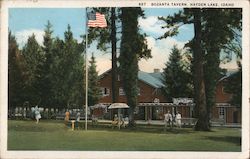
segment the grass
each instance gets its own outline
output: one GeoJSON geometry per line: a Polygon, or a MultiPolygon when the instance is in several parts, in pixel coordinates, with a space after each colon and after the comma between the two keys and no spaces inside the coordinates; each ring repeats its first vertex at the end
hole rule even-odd
{"type": "Polygon", "coordinates": [[[73,131],[65,126],[62,121],[46,121],[42,120],[38,125],[33,121],[28,121],[8,120],[8,150],[61,150],[68,151],[66,150],[99,151],[235,151],[241,151],[241,133],[240,129],[234,128],[214,128],[209,132],[200,132],[194,131],[190,128],[175,129],[164,132],[163,127],[155,126],[139,126],[135,129],[132,130],[128,129],[123,129],[119,130],[101,126],[95,127],[89,126],[89,131],[79,130],[73,131]]]}

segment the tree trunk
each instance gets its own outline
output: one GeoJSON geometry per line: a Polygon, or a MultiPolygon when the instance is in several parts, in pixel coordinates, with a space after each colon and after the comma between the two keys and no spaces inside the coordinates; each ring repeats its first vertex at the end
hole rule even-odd
{"type": "Polygon", "coordinates": [[[213,46],[217,44],[210,44],[208,45],[212,46],[209,50],[208,48],[208,53],[206,56],[206,64],[204,68],[205,79],[206,97],[207,112],[208,116],[208,122],[210,119],[210,115],[213,107],[215,106],[216,86],[217,81],[219,73],[219,69],[220,59],[219,54],[220,56],[220,50],[215,46],[213,46]]]}
{"type": "Polygon", "coordinates": [[[193,9],[194,17],[194,30],[195,34],[194,41],[194,52],[193,50],[194,58],[194,78],[195,98],[195,104],[196,114],[198,118],[197,124],[195,126],[195,130],[202,131],[206,131],[210,130],[209,125],[207,110],[206,105],[205,85],[204,77],[203,64],[204,59],[203,58],[203,54],[201,44],[201,9],[197,8],[198,9],[193,9]]]}
{"type": "Polygon", "coordinates": [[[117,76],[117,65],[116,48],[116,41],[117,43],[116,34],[116,28],[115,19],[116,21],[115,9],[113,6],[111,9],[111,39],[112,55],[112,82],[111,80],[112,84],[112,101],[113,103],[117,102],[117,90],[116,86],[117,76]]]}
{"type": "Polygon", "coordinates": [[[135,113],[134,115],[135,108],[137,104],[134,104],[138,102],[136,101],[138,100],[134,99],[135,101],[132,100],[128,101],[128,105],[130,106],[129,111],[129,122],[128,127],[132,128],[136,126],[135,121],[135,113]]]}

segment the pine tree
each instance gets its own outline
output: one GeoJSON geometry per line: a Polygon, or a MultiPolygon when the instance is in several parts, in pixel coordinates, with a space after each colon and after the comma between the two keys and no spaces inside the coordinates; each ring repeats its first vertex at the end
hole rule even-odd
{"type": "Polygon", "coordinates": [[[96,67],[96,63],[95,58],[92,53],[92,56],[90,62],[90,67],[88,69],[88,87],[89,85],[88,90],[88,105],[93,105],[97,104],[101,96],[101,90],[99,84],[98,71],[97,73],[96,67]]]}
{"type": "Polygon", "coordinates": [[[53,96],[51,92],[53,78],[51,73],[51,69],[53,61],[53,51],[52,53],[53,45],[53,40],[52,35],[53,31],[52,28],[52,24],[48,21],[45,27],[44,33],[45,31],[45,33],[43,37],[43,47],[42,47],[44,55],[45,55],[45,62],[43,66],[42,73],[40,89],[42,95],[40,104],[44,106],[49,107],[51,106],[53,100],[52,98],[53,96]]]}
{"type": "Polygon", "coordinates": [[[135,126],[134,117],[134,112],[136,105],[137,107],[138,83],[138,60],[141,58],[147,58],[151,57],[151,52],[152,51],[147,48],[147,44],[145,42],[145,35],[143,35],[139,33],[138,22],[138,17],[143,16],[143,11],[139,8],[122,8],[121,21],[122,19],[122,31],[121,46],[121,50],[119,59],[120,67],[120,73],[123,84],[123,87],[126,95],[127,101],[128,106],[129,104],[129,124],[130,128],[135,126]]]}
{"type": "Polygon", "coordinates": [[[12,32],[9,32],[9,36],[8,41],[9,39],[8,56],[8,105],[9,109],[18,106],[24,102],[23,93],[24,95],[24,76],[23,78],[24,73],[23,62],[23,58],[21,53],[19,49],[18,50],[18,45],[16,41],[15,36],[10,33],[12,32]]]}
{"type": "Polygon", "coordinates": [[[104,28],[89,28],[89,41],[91,44],[94,40],[97,41],[97,49],[99,49],[106,52],[110,47],[111,45],[112,67],[112,79],[111,83],[112,89],[112,101],[113,103],[117,102],[117,95],[118,89],[116,85],[118,71],[117,68],[117,41],[119,40],[117,36],[118,32],[117,31],[119,21],[119,17],[120,11],[119,13],[119,8],[111,7],[107,8],[103,7],[101,8],[93,8],[94,11],[97,11],[105,15],[108,24],[107,28],[103,29],[104,28]]]}
{"type": "Polygon", "coordinates": [[[34,33],[33,35],[29,37],[27,43],[24,47],[22,53],[23,53],[25,70],[25,95],[26,99],[25,99],[27,102],[28,100],[31,105],[35,105],[39,103],[41,100],[42,95],[41,86],[43,81],[41,81],[41,78],[43,74],[41,74],[42,67],[44,63],[45,58],[43,52],[42,54],[42,49],[38,43],[35,38],[35,37],[34,33]]]}
{"type": "Polygon", "coordinates": [[[63,79],[64,79],[62,88],[65,98],[67,107],[71,107],[74,105],[81,106],[83,101],[83,61],[82,52],[83,52],[81,44],[78,44],[76,40],[73,37],[73,33],[72,33],[70,25],[68,25],[67,30],[64,34],[65,37],[64,41],[63,57],[61,65],[62,65],[63,69],[63,79]]]}
{"type": "Polygon", "coordinates": [[[53,80],[51,81],[52,87],[51,86],[52,101],[51,101],[54,107],[61,107],[65,106],[65,98],[64,93],[62,88],[64,80],[64,65],[62,62],[62,61],[64,58],[63,49],[64,51],[64,44],[63,40],[62,40],[57,37],[58,38],[55,38],[52,51],[54,55],[53,61],[51,67],[52,68],[50,73],[52,74],[53,80]]]}
{"type": "Polygon", "coordinates": [[[193,72],[194,78],[195,98],[196,106],[195,108],[198,119],[196,126],[196,130],[209,130],[209,113],[210,107],[213,103],[214,100],[215,82],[217,78],[218,72],[219,55],[224,46],[223,45],[230,43],[234,38],[232,35],[235,28],[241,28],[241,9],[205,9],[184,9],[184,11],[181,11],[173,16],[168,16],[167,18],[161,17],[159,19],[164,21],[168,24],[164,27],[171,28],[159,39],[164,38],[178,34],[178,28],[185,24],[194,24],[194,30],[195,36],[193,40],[188,44],[192,51],[193,55],[193,72]],[[203,65],[206,63],[206,66],[203,65]]]}
{"type": "MultiPolygon", "coordinates": [[[[235,38],[235,30],[241,30],[241,9],[227,9],[223,10],[219,9],[204,9],[205,14],[203,14],[204,20],[206,21],[206,25],[203,26],[203,47],[205,51],[204,61],[204,73],[206,89],[206,98],[207,110],[208,114],[210,114],[213,106],[215,105],[215,100],[216,86],[217,82],[220,77],[221,70],[219,67],[221,61],[220,58],[220,54],[225,47],[229,45],[234,46],[235,45],[231,45],[235,38]],[[229,27],[224,27],[226,23],[229,27]],[[221,36],[214,36],[219,35],[221,36]]],[[[239,54],[234,51],[234,54],[239,54]]],[[[230,49],[231,51],[234,49],[230,49]]]]}
{"type": "Polygon", "coordinates": [[[163,74],[163,82],[164,84],[163,91],[165,94],[166,98],[170,101],[173,99],[171,98],[176,98],[183,97],[181,98],[188,97],[192,97],[193,93],[191,92],[194,91],[190,87],[191,84],[192,86],[192,80],[190,74],[185,68],[184,62],[182,58],[181,50],[178,49],[176,45],[174,45],[174,46],[171,50],[170,56],[168,61],[165,65],[164,71],[163,74]]]}

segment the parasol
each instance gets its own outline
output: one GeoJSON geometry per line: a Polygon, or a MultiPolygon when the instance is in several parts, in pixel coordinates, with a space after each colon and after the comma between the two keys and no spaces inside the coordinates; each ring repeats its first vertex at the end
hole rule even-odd
{"type": "Polygon", "coordinates": [[[109,109],[118,109],[118,126],[120,130],[120,109],[125,108],[129,108],[129,106],[125,103],[115,103],[111,104],[108,108],[109,109]]]}

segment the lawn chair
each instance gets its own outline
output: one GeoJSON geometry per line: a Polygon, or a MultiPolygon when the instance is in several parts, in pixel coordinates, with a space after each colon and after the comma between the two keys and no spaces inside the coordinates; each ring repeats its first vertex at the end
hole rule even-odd
{"type": "Polygon", "coordinates": [[[121,127],[125,128],[126,126],[127,128],[128,122],[129,124],[128,118],[127,116],[126,118],[122,118],[121,125],[121,127]]]}
{"type": "Polygon", "coordinates": [[[92,126],[97,126],[98,124],[98,118],[93,115],[92,118],[92,126]]]}

